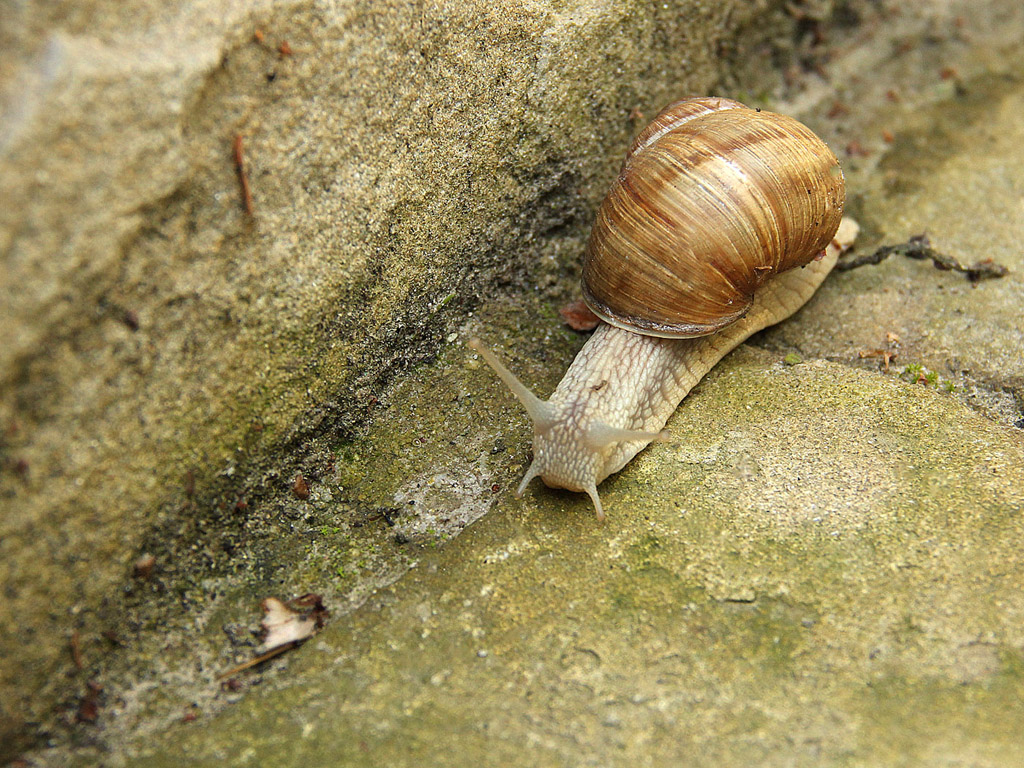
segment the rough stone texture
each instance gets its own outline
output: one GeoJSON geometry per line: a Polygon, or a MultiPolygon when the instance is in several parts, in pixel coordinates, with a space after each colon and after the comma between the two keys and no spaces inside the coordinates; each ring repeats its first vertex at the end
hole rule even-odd
{"type": "Polygon", "coordinates": [[[259,689],[211,722],[175,726],[139,754],[149,764],[418,765],[1014,765],[1023,744],[1018,725],[1024,713],[1024,560],[1019,553],[1024,529],[1024,440],[937,391],[823,361],[788,367],[766,352],[735,354],[669,424],[686,442],[649,452],[604,489],[610,521],[597,526],[584,499],[540,489],[488,516],[350,617],[332,626],[287,663],[291,686],[259,689]]]}
{"type": "Polygon", "coordinates": [[[791,61],[807,39],[780,3],[725,3],[259,2],[123,2],[8,3],[0,27],[0,255],[0,421],[2,458],[0,536],[0,741],[13,750],[21,721],[48,721],[55,700],[83,687],[68,646],[77,645],[86,666],[111,647],[100,630],[123,632],[119,591],[142,547],[156,548],[168,602],[192,583],[181,551],[200,563],[231,556],[237,544],[216,539],[248,523],[249,502],[261,487],[286,488],[303,458],[323,456],[305,447],[306,440],[363,424],[385,381],[410,363],[431,359],[452,322],[465,316],[488,286],[518,278],[541,241],[549,275],[575,260],[575,248],[559,251],[559,238],[581,238],[604,181],[640,119],[630,113],[740,77],[754,89],[776,78],[750,51],[791,61]],[[256,213],[244,214],[231,151],[234,136],[243,136],[256,213]]]}
{"type": "MultiPolygon", "coordinates": [[[[462,473],[495,481],[499,499],[487,517],[357,612],[322,634],[246,699],[204,724],[176,727],[146,754],[156,764],[172,764],[183,751],[197,764],[228,762],[447,764],[455,742],[463,765],[1015,765],[1021,752],[1022,661],[1024,462],[1019,386],[1022,295],[1019,204],[1021,64],[1021,9],[994,5],[963,28],[947,5],[921,27],[900,15],[863,50],[854,47],[830,69],[836,91],[810,85],[793,101],[837,147],[857,141],[846,156],[853,210],[865,224],[864,252],[927,230],[937,248],[967,262],[989,256],[1012,269],[1009,277],[971,287],[962,276],[899,259],[836,275],[805,310],[717,368],[668,425],[681,442],[654,447],[601,489],[611,521],[598,527],[585,499],[535,486],[522,503],[503,496],[528,463],[526,422],[485,369],[459,370],[468,354],[454,346],[422,386],[450,407],[442,423],[428,416],[410,384],[389,405],[401,443],[411,445],[417,424],[426,441],[423,458],[384,457],[381,463],[423,486],[462,473]],[[914,363],[940,375],[935,385],[901,371],[914,363]],[[880,358],[859,356],[882,347],[897,353],[887,374],[880,358]],[[779,361],[793,351],[809,362],[788,367],[779,361]]],[[[527,298],[520,309],[490,306],[484,326],[472,320],[460,336],[508,334],[506,353],[537,391],[550,391],[560,373],[557,358],[576,343],[539,300],[527,298]]],[[[437,490],[425,492],[419,520],[446,506],[437,490]]]]}
{"type": "MultiPolygon", "coordinates": [[[[1018,3],[931,2],[900,10],[859,6],[861,26],[845,30],[743,4],[752,16],[683,5],[656,11],[592,3],[488,12],[469,3],[450,8],[276,5],[240,20],[212,21],[193,35],[213,47],[182,45],[183,182],[141,214],[172,223],[139,230],[153,256],[125,259],[126,280],[80,289],[108,314],[26,359],[12,403],[31,403],[5,445],[4,526],[19,520],[55,553],[34,565],[4,537],[8,606],[29,618],[32,641],[2,639],[38,666],[5,701],[30,718],[48,710],[54,696],[26,697],[48,676],[57,694],[100,681],[100,723],[72,729],[73,746],[30,755],[39,764],[132,764],[144,752],[154,764],[296,764],[451,763],[437,745],[458,744],[466,764],[1011,765],[1020,752],[1022,476],[1020,318],[1019,188],[1022,11],[1018,3]],[[788,61],[779,33],[792,27],[829,45],[790,50],[786,104],[844,152],[853,211],[865,225],[864,250],[927,230],[938,248],[967,261],[989,255],[1015,271],[971,290],[961,276],[898,259],[834,276],[805,311],[723,363],[669,424],[681,442],[653,448],[601,489],[611,521],[596,527],[585,499],[536,487],[519,503],[507,493],[529,460],[525,417],[461,343],[477,333],[496,341],[531,386],[550,392],[580,338],[560,327],[555,310],[569,296],[587,219],[639,119],[679,94],[708,88],[738,54],[771,34],[781,65],[788,61]],[[92,436],[96,474],[73,472],[80,439],[43,483],[40,458],[79,422],[65,409],[78,402],[84,429],[95,429],[86,365],[113,354],[104,339],[117,332],[154,356],[148,380],[121,389],[105,417],[128,432],[116,409],[154,409],[147,435],[92,436]],[[221,689],[214,675],[251,655],[258,598],[310,590],[326,594],[334,622],[307,646],[221,689]],[[234,132],[247,135],[258,220],[244,224],[229,155],[234,132]],[[378,396],[366,433],[306,454],[296,451],[297,438],[360,419],[378,396]],[[441,93],[442,119],[427,128],[408,120],[365,79],[407,95],[396,103],[429,112],[413,93],[441,93]],[[225,337],[238,346],[253,390],[212,387],[225,337]],[[157,552],[157,576],[110,595],[141,546],[157,552]],[[80,628],[86,668],[65,677],[51,673],[73,628],[80,628]],[[377,380],[445,339],[442,357],[379,390],[377,380]],[[887,346],[886,332],[900,336],[891,372],[859,353],[887,346]],[[475,304],[489,282],[515,279],[507,300],[475,304]],[[269,466],[276,494],[253,496],[244,482],[269,466]],[[394,579],[415,560],[420,567],[349,616],[375,584],[394,579]],[[371,312],[361,324],[343,311],[305,331],[302,322],[360,304],[371,312]],[[178,504],[169,491],[191,467],[197,491],[178,504]],[[296,466],[312,478],[307,501],[288,490],[296,466]],[[82,534],[109,531],[127,508],[139,510],[117,529],[121,544],[82,534]],[[912,362],[940,375],[935,387],[900,372],[912,362]],[[356,218],[337,197],[343,191],[374,203],[356,218]],[[105,654],[90,632],[114,628],[120,645],[105,654]],[[239,316],[215,314],[245,292],[253,305],[239,316]],[[172,386],[191,407],[180,414],[157,394],[172,386]],[[135,306],[142,326],[132,334],[115,317],[135,306]],[[412,54],[424,39],[434,43],[433,70],[412,54]],[[433,546],[490,510],[468,533],[434,553],[433,546]],[[407,308],[400,299],[417,293],[438,299],[426,309],[407,308]],[[127,467],[112,472],[101,456],[122,448],[127,467]],[[482,58],[514,68],[488,81],[482,58]],[[323,264],[354,271],[327,286],[323,264]],[[271,49],[287,38],[297,54],[280,61],[271,49]],[[91,552],[112,553],[112,564],[72,560],[91,552]],[[164,345],[177,339],[190,379],[164,345]],[[793,351],[809,362],[785,368],[778,361],[793,351]],[[253,27],[264,30],[270,50],[249,41],[253,27]],[[72,618],[64,590],[81,583],[72,618]],[[420,163],[432,188],[412,187],[420,163]],[[154,528],[152,499],[168,500],[154,528]],[[369,114],[377,139],[358,133],[369,114]],[[236,417],[212,425],[211,408],[236,417]],[[454,152],[443,164],[425,149],[454,152]],[[332,401],[359,411],[335,415],[332,401]]],[[[107,53],[141,37],[107,31],[72,13],[65,38],[96,34],[107,53]]],[[[749,99],[763,84],[740,75],[725,94],[749,99]]],[[[746,56],[747,70],[767,70],[765,56],[746,56]]],[[[197,10],[169,11],[166,29],[197,10]]]]}
{"type": "MultiPolygon", "coordinates": [[[[915,94],[901,79],[906,63],[872,82],[858,98],[874,98],[887,105],[857,130],[868,155],[847,158],[846,168],[854,194],[853,209],[863,225],[862,252],[925,233],[936,249],[968,265],[992,258],[1010,271],[1006,277],[973,284],[960,275],[934,269],[930,263],[892,257],[879,265],[835,275],[804,314],[801,327],[784,326],[768,334],[765,342],[778,349],[792,343],[810,355],[850,361],[863,352],[884,349],[897,353],[895,367],[917,364],[958,388],[959,397],[1006,425],[1019,420],[1024,409],[1024,328],[1021,320],[1024,292],[1024,178],[1017,171],[1024,139],[1022,72],[1024,53],[1019,46],[972,47],[968,57],[926,56],[938,76],[915,94]]],[[[1020,28],[1019,15],[1003,20],[1014,35],[1020,28]]],[[[882,363],[876,355],[862,363],[876,370],[882,363]]]]}

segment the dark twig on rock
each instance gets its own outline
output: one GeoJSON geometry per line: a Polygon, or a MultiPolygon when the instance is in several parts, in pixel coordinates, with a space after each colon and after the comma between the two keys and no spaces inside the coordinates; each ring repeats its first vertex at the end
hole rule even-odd
{"type": "Polygon", "coordinates": [[[919,235],[910,238],[907,242],[895,245],[883,246],[873,253],[840,260],[835,269],[841,271],[849,270],[870,264],[877,264],[894,254],[920,260],[930,260],[937,269],[957,271],[965,274],[972,284],[984,279],[1004,277],[1009,269],[989,258],[968,266],[961,263],[954,257],[941,253],[933,249],[926,235],[919,235]]]}
{"type": "Polygon", "coordinates": [[[245,166],[244,157],[243,138],[241,134],[236,134],[233,143],[233,151],[236,170],[238,176],[242,194],[242,199],[245,212],[250,218],[254,215],[254,208],[247,170],[245,166]]]}

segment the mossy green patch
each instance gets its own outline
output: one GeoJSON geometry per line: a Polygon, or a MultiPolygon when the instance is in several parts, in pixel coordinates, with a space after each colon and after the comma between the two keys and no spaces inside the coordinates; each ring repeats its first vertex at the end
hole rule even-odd
{"type": "Polygon", "coordinates": [[[848,764],[857,765],[868,759],[879,764],[904,765],[942,764],[957,756],[971,763],[983,765],[1012,765],[1020,755],[1021,740],[1008,735],[1024,715],[1024,688],[1019,677],[998,673],[990,679],[968,683],[939,678],[882,677],[871,680],[862,692],[863,706],[858,707],[857,736],[858,743],[848,764]]]}
{"type": "MultiPolygon", "coordinates": [[[[0,537],[9,551],[11,678],[23,690],[32,676],[72,694],[101,678],[110,705],[87,738],[104,740],[114,763],[149,751],[156,763],[395,764],[548,764],[783,765],[861,764],[915,757],[1001,762],[1020,741],[998,698],[1017,695],[1021,615],[1020,435],[999,430],[924,384],[988,382],[1010,400],[1019,389],[1018,284],[955,286],[900,265],[834,277],[796,320],[755,340],[775,352],[738,354],[702,385],[671,423],[678,442],[654,446],[602,488],[610,522],[598,527],[586,499],[534,485],[520,502],[508,497],[528,458],[529,429],[519,407],[461,344],[479,333],[542,395],[551,389],[581,339],[560,326],[555,309],[572,296],[587,222],[641,117],[680,95],[736,84],[766,100],[765,48],[812,69],[832,53],[822,9],[740,3],[647,5],[631,1],[502,7],[349,4],[344,10],[289,2],[213,32],[193,23],[166,29],[167,49],[151,49],[154,31],[98,13],[78,28],[44,30],[71,64],[108,72],[115,90],[77,101],[85,118],[51,121],[5,179],[61,178],[61,185],[25,187],[8,210],[43,211],[46,190],[82,189],[115,219],[54,205],[36,219],[54,226],[15,227],[14,253],[28,265],[11,296],[29,322],[9,325],[21,350],[4,446],[12,521],[30,535],[0,537]],[[214,675],[251,655],[263,596],[323,593],[333,621],[313,642],[231,683],[256,688],[245,701],[214,675]],[[819,357],[867,366],[893,330],[903,339],[899,360],[930,366],[919,383],[815,361],[819,357]],[[244,131],[259,209],[254,221],[242,218],[228,149],[233,132],[244,131]],[[81,630],[87,667],[73,684],[30,658],[68,659],[67,632],[81,630]],[[149,166],[155,173],[124,173],[127,193],[110,196],[82,168],[149,166]],[[110,598],[139,548],[156,556],[155,578],[130,580],[125,601],[110,598]],[[290,58],[250,39],[250,20],[296,45],[290,58]],[[94,152],[67,154],[81,125],[100,128],[94,152]],[[916,735],[885,732],[904,718],[935,738],[937,752],[916,735]],[[516,306],[490,300],[494,286],[523,297],[516,306]],[[124,105],[140,105],[147,129],[135,131],[124,105]],[[75,250],[66,233],[103,235],[75,250]],[[970,708],[943,742],[940,725],[970,708]],[[777,365],[794,348],[807,364],[777,365]],[[451,537],[491,510],[462,540],[451,537]],[[382,588],[417,563],[406,582],[382,588]],[[31,635],[37,618],[55,631],[31,635]],[[112,624],[119,646],[99,635],[112,624]]],[[[887,123],[869,128],[819,82],[805,92],[812,123],[835,111],[830,140],[875,136],[901,109],[924,116],[910,138],[927,144],[945,111],[970,108],[942,146],[917,154],[903,135],[879,175],[852,142],[843,161],[869,238],[929,231],[958,233],[958,247],[1003,258],[1014,241],[1020,91],[1012,78],[944,81],[933,113],[909,97],[937,80],[935,60],[968,51],[967,39],[924,11],[916,37],[888,38],[869,61],[924,60],[900,99],[848,100],[887,123]],[[965,193],[946,207],[932,205],[943,189],[965,193]]],[[[970,16],[972,40],[993,39],[980,25],[996,17],[1019,49],[1007,4],[970,16]]],[[[861,77],[865,50],[857,71],[836,81],[853,95],[887,80],[861,77]]],[[[52,711],[46,691],[12,707],[19,717],[52,711]]],[[[843,13],[869,12],[870,3],[843,3],[843,13]]],[[[171,17],[191,23],[187,2],[171,17]]]]}
{"type": "MultiPolygon", "coordinates": [[[[259,694],[203,725],[170,733],[165,742],[201,765],[227,750],[250,750],[264,759],[313,760],[324,754],[353,755],[352,742],[364,744],[368,759],[402,766],[442,761],[437,732],[457,741],[466,764],[495,765],[526,743],[532,760],[547,764],[570,763],[582,754],[615,755],[623,764],[649,758],[662,764],[747,765],[753,760],[803,765],[852,765],[891,761],[900,754],[924,762],[939,754],[1005,756],[1019,745],[1015,709],[1003,702],[1020,693],[1024,562],[1019,554],[1024,498],[1016,479],[1024,462],[1024,446],[1007,445],[1001,430],[936,391],[820,362],[793,368],[773,367],[771,355],[749,351],[730,357],[669,425],[687,440],[653,447],[607,486],[608,523],[596,523],[582,499],[539,488],[519,502],[500,492],[497,510],[439,551],[425,556],[408,576],[295,656],[305,684],[259,694]],[[997,467],[1004,480],[993,483],[977,464],[997,467]],[[842,425],[825,415],[842,402],[842,425]],[[938,480],[964,477],[970,491],[938,480]]],[[[156,765],[166,764],[172,752],[158,742],[141,750],[156,765]]]]}

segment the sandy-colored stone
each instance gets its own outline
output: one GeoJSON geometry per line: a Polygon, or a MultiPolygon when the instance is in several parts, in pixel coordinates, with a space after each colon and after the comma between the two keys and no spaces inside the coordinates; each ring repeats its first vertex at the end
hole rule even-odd
{"type": "Polygon", "coordinates": [[[361,610],[327,630],[289,661],[282,688],[261,689],[210,722],[176,726],[140,752],[149,764],[396,765],[885,765],[1011,765],[1020,753],[1024,657],[1024,562],[1019,547],[1024,531],[1024,437],[987,420],[943,393],[827,362],[785,366],[765,353],[749,351],[731,357],[668,424],[681,443],[650,448],[626,473],[602,486],[609,523],[598,525],[584,498],[537,488],[521,502],[508,501],[361,610]]]}
{"type": "MultiPolygon", "coordinates": [[[[277,3],[234,19],[217,2],[133,7],[140,25],[159,22],[157,36],[104,14],[21,11],[26,45],[9,49],[18,67],[58,44],[73,72],[119,73],[105,85],[125,114],[107,122],[128,133],[125,153],[108,148],[102,120],[75,112],[95,77],[40,114],[41,140],[4,144],[3,193],[66,158],[76,193],[52,206],[23,203],[46,227],[0,229],[2,253],[34,264],[3,309],[38,298],[43,341],[25,344],[4,394],[3,585],[25,631],[2,615],[7,710],[52,727],[51,704],[95,679],[104,686],[97,725],[80,725],[31,758],[43,765],[180,761],[184,751],[198,764],[451,764],[453,744],[468,764],[585,764],[1010,764],[1019,750],[1022,462],[1019,397],[1017,191],[1022,11],[1019,3],[943,1],[890,9],[854,2],[828,24],[829,4],[631,4],[410,5],[277,3]],[[598,528],[584,499],[535,486],[521,503],[508,494],[528,460],[528,427],[514,402],[461,345],[471,334],[489,337],[537,392],[549,392],[581,338],[561,327],[556,308],[576,292],[573,277],[589,217],[643,111],[723,81],[725,94],[760,101],[771,51],[807,66],[785,71],[787,104],[841,151],[866,250],[927,228],[939,248],[970,262],[979,248],[1016,271],[970,291],[960,276],[897,260],[832,277],[811,306],[718,368],[670,423],[680,442],[654,447],[601,489],[612,521],[598,528]],[[252,655],[260,598],[320,591],[333,612],[330,628],[298,651],[222,690],[214,675],[252,655]],[[229,146],[243,132],[258,209],[251,225],[242,217],[229,146]],[[50,227],[60,241],[67,307],[46,299],[50,227]],[[882,345],[891,330],[901,341],[890,373],[858,352],[882,345]],[[62,131],[85,125],[100,159],[93,164],[62,131]],[[127,576],[141,549],[155,554],[150,578],[127,576]],[[913,362],[941,375],[936,387],[899,372],[913,362]],[[360,609],[368,594],[419,561],[416,570],[360,609]],[[385,385],[394,371],[440,351],[441,358],[385,385]],[[85,668],[72,670],[68,645],[76,628],[85,668]],[[365,432],[336,441],[333,428],[367,422],[365,432]],[[291,490],[298,470],[311,488],[305,500],[291,490]],[[479,302],[497,282],[509,298],[479,302]],[[467,535],[434,550],[475,519],[467,535]]],[[[30,82],[3,60],[4,89],[30,82]]]]}
{"type": "MultiPolygon", "coordinates": [[[[891,262],[835,276],[810,306],[791,321],[753,341],[769,351],[741,351],[717,369],[669,423],[679,442],[654,447],[602,489],[611,522],[597,527],[585,499],[536,486],[518,503],[503,497],[527,462],[525,421],[509,397],[487,389],[479,370],[445,373],[427,385],[452,407],[446,420],[462,449],[439,437],[419,460],[393,456],[382,463],[426,484],[431,456],[446,455],[444,472],[482,472],[498,486],[498,505],[459,539],[303,651],[279,678],[204,726],[180,728],[148,755],[157,765],[184,750],[197,764],[260,759],[295,763],[452,764],[451,744],[458,744],[461,764],[616,765],[1014,765],[1021,751],[1021,599],[1024,454],[1019,405],[991,398],[1016,372],[1020,319],[1004,311],[1020,302],[1017,274],[969,290],[962,277],[913,262],[891,262]],[[987,350],[971,359],[1006,380],[945,370],[933,362],[950,348],[969,356],[974,336],[915,332],[949,309],[934,296],[951,296],[986,331],[987,350]],[[902,337],[889,374],[859,351],[885,345],[888,330],[902,337]],[[899,373],[915,361],[941,374],[937,387],[899,373]],[[795,349],[806,362],[786,367],[781,358],[795,349]],[[474,430],[473,407],[489,427],[474,430]],[[903,292],[885,294],[895,279],[903,292]]],[[[932,227],[939,248],[972,262],[965,239],[979,221],[990,256],[1016,271],[1020,260],[1008,211],[1020,202],[994,156],[1012,168],[1019,150],[1010,108],[1021,95],[1018,81],[986,75],[1012,69],[1020,54],[1019,42],[965,53],[955,45],[926,50],[916,67],[899,58],[873,67],[876,78],[843,91],[852,113],[817,121],[834,142],[863,139],[872,155],[846,157],[855,211],[865,223],[864,251],[932,227]],[[900,141],[928,136],[953,108],[967,113],[934,163],[917,166],[900,141]],[[962,87],[996,105],[990,112],[973,112],[939,71],[943,58],[961,71],[962,87]],[[899,108],[887,106],[887,77],[919,92],[899,108]],[[916,175],[942,181],[922,188],[877,181],[916,175]],[[885,140],[867,140],[883,126],[899,137],[880,165],[885,140]]],[[[550,391],[572,339],[550,312],[533,335],[512,309],[491,310],[515,340],[505,352],[538,392],[550,391]]],[[[414,387],[399,390],[393,412],[430,433],[437,423],[417,408],[414,387]]],[[[410,514],[432,520],[430,503],[410,514]]]]}
{"type": "Polygon", "coordinates": [[[1017,74],[1024,65],[1024,52],[1017,49],[981,72],[965,72],[956,92],[951,84],[945,97],[924,109],[900,106],[885,111],[864,130],[890,132],[893,142],[880,163],[852,171],[862,200],[860,215],[866,233],[859,250],[869,252],[878,245],[902,243],[914,235],[926,234],[935,249],[969,266],[990,258],[1010,271],[1005,277],[972,283],[959,273],[936,270],[930,262],[891,257],[883,263],[835,275],[804,314],[800,330],[790,326],[768,334],[768,344],[795,344],[816,356],[848,360],[873,352],[862,364],[877,369],[884,364],[877,351],[895,352],[891,367],[899,371],[914,363],[958,389],[959,396],[1006,425],[1020,420],[1024,400],[1024,326],[1021,322],[1024,292],[1024,179],[1017,170],[1024,161],[1023,91],[1017,74]]]}
{"type": "MultiPolygon", "coordinates": [[[[299,464],[328,464],[309,443],[364,424],[383,385],[408,364],[431,359],[446,334],[496,282],[519,279],[541,240],[550,275],[564,268],[558,237],[581,238],[605,177],[640,118],[632,114],[747,71],[747,50],[793,37],[795,22],[779,4],[588,2],[553,3],[301,1],[234,3],[223,0],[133,1],[116,5],[94,2],[19,3],[4,8],[0,25],[0,255],[0,432],[2,439],[0,542],[0,738],[10,750],[18,721],[51,721],[55,700],[83,690],[89,671],[74,671],[68,647],[74,637],[87,668],[111,648],[101,630],[124,632],[119,594],[141,549],[157,550],[157,572],[173,593],[192,584],[179,550],[225,560],[244,536],[218,542],[224,531],[238,531],[256,493],[290,486],[299,464]],[[251,218],[243,210],[231,146],[241,135],[255,208],[251,218]]],[[[745,80],[756,88],[778,79],[769,69],[754,68],[745,80]]]]}

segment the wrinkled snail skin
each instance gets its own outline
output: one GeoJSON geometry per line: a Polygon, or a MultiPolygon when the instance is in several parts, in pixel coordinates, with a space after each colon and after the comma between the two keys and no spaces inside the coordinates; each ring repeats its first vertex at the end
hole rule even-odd
{"type": "Polygon", "coordinates": [[[477,339],[470,342],[526,408],[534,424],[534,458],[517,491],[518,496],[535,476],[551,486],[589,494],[600,520],[604,517],[596,485],[620,469],[652,440],[667,440],[662,428],[686,394],[726,354],[755,332],[789,317],[809,299],[857,234],[857,223],[843,218],[844,180],[836,158],[818,137],[792,118],[751,109],[728,99],[700,98],[671,104],[638,136],[599,211],[583,262],[583,294],[588,304],[603,321],[579,353],[547,402],[536,397],[477,339]]]}

